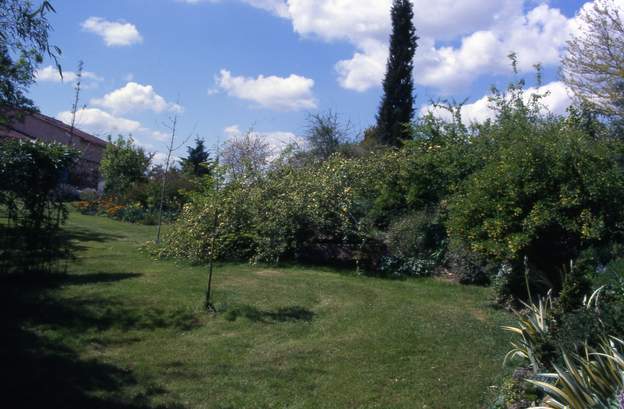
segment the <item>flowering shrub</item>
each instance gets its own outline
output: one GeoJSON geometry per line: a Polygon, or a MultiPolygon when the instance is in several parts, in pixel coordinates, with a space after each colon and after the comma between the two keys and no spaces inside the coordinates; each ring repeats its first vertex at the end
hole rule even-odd
{"type": "Polygon", "coordinates": [[[93,215],[98,214],[113,217],[118,213],[123,206],[119,205],[116,199],[111,196],[103,196],[105,197],[82,200],[73,204],[75,208],[83,214],[93,215]]]}
{"type": "Polygon", "coordinates": [[[119,219],[122,217],[120,217],[122,213],[125,209],[125,205],[112,205],[114,206],[107,207],[103,210],[106,212],[107,216],[115,219],[119,219]]]}
{"type": "MultiPolygon", "coordinates": [[[[371,223],[367,218],[385,168],[392,159],[393,153],[373,155],[351,160],[335,154],[327,161],[304,166],[276,166],[261,178],[246,179],[242,177],[232,179],[222,189],[194,196],[193,200],[185,206],[179,219],[168,238],[167,245],[159,250],[161,255],[187,258],[194,261],[203,261],[209,257],[213,236],[215,241],[214,256],[219,259],[247,259],[252,261],[275,262],[285,258],[301,258],[316,243],[350,244],[360,250],[365,248],[371,236],[371,223]],[[218,223],[214,225],[215,215],[218,223]]],[[[364,251],[354,251],[352,256],[358,265],[366,255],[364,251]]]]}
{"type": "MultiPolygon", "coordinates": [[[[116,220],[132,223],[140,223],[148,225],[155,225],[157,222],[157,212],[153,210],[147,210],[139,203],[133,203],[126,205],[117,203],[111,198],[104,197],[100,199],[89,201],[83,200],[72,204],[80,213],[87,215],[103,215],[116,220]]],[[[173,220],[176,216],[168,212],[163,212],[163,220],[173,220]]]]}
{"type": "Polygon", "coordinates": [[[432,275],[437,264],[435,260],[429,259],[424,259],[412,257],[407,257],[385,256],[381,258],[379,271],[384,276],[390,277],[394,276],[401,277],[422,277],[432,275]]]}
{"type": "Polygon", "coordinates": [[[96,201],[81,200],[81,201],[73,203],[73,206],[82,214],[89,215],[93,215],[97,214],[98,210],[98,202],[96,201]]]}

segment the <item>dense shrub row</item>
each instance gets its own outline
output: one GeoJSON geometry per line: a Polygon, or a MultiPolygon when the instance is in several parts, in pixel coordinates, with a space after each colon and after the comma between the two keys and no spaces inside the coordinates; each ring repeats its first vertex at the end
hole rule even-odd
{"type": "Polygon", "coordinates": [[[201,262],[212,256],[221,260],[236,259],[270,262],[292,259],[349,263],[371,273],[390,275],[425,275],[446,268],[455,273],[463,284],[485,284],[495,281],[502,302],[527,297],[527,288],[540,295],[551,289],[556,293],[587,293],[586,276],[618,254],[614,246],[622,240],[624,214],[620,204],[624,200],[623,144],[610,134],[608,127],[573,109],[563,117],[544,112],[540,95],[524,95],[519,84],[513,84],[507,93],[495,92],[490,100],[496,116],[484,123],[464,126],[458,107],[448,107],[450,120],[442,120],[428,114],[412,126],[413,139],[399,149],[381,148],[343,149],[324,160],[302,151],[284,155],[265,169],[250,168],[247,172],[229,172],[227,167],[220,168],[220,179],[191,198],[164,246],[155,250],[162,256],[175,256],[201,262]]]}
{"type": "Polygon", "coordinates": [[[325,161],[311,165],[302,166],[278,165],[261,176],[247,174],[230,178],[218,189],[208,188],[192,197],[192,201],[186,205],[165,246],[160,249],[162,255],[181,257],[200,262],[208,259],[211,239],[215,237],[214,256],[219,259],[247,259],[255,261],[276,262],[289,258],[308,259],[313,253],[336,252],[351,260],[360,261],[370,261],[366,250],[375,246],[375,237],[371,233],[369,214],[374,204],[373,200],[379,188],[379,181],[395,159],[396,152],[371,154],[357,159],[335,155],[325,161]],[[334,248],[323,250],[324,244],[334,248]]]}

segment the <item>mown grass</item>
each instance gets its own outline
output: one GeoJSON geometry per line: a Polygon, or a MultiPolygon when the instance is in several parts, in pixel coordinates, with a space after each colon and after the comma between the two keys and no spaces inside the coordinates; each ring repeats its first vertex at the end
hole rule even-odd
{"type": "Polygon", "coordinates": [[[223,265],[216,267],[214,285],[217,314],[206,314],[201,310],[207,275],[207,268],[154,260],[139,250],[142,243],[153,238],[155,228],[120,223],[101,217],[85,216],[72,213],[67,226],[78,259],[68,264],[68,274],[51,278],[3,283],[2,309],[9,336],[3,337],[1,359],[9,364],[1,369],[5,390],[0,399],[19,403],[4,407],[91,408],[376,408],[481,408],[485,393],[502,372],[501,361],[509,341],[499,326],[508,323],[509,315],[490,306],[490,289],[463,286],[431,279],[395,281],[345,275],[325,269],[296,267],[282,268],[223,265]]]}

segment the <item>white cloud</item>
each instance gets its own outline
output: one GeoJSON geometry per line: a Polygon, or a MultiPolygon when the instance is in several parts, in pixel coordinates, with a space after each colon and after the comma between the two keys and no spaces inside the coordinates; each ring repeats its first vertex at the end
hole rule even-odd
{"type": "MultiPolygon", "coordinates": [[[[165,166],[167,161],[167,154],[162,152],[156,152],[152,158],[151,164],[156,165],[165,166]]],[[[169,167],[172,168],[177,168],[178,163],[181,159],[173,154],[169,159],[169,167]]]]}
{"type": "Polygon", "coordinates": [[[389,33],[390,27],[390,12],[391,0],[291,0],[287,3],[292,22],[294,31],[303,36],[317,37],[326,41],[347,40],[357,45],[362,41],[372,39],[385,39],[389,33]]]}
{"type": "Polygon", "coordinates": [[[122,20],[118,21],[109,21],[99,17],[90,17],[81,24],[83,30],[94,33],[103,38],[107,46],[127,46],[138,43],[142,43],[143,39],[135,25],[122,20]]]}
{"type": "Polygon", "coordinates": [[[171,135],[161,131],[154,131],[151,133],[151,137],[161,142],[164,142],[169,140],[171,136],[171,135]]]}
{"type": "Polygon", "coordinates": [[[232,76],[230,71],[223,69],[216,79],[217,86],[231,96],[254,102],[261,107],[284,111],[290,111],[304,109],[311,109],[316,108],[317,104],[312,92],[314,80],[293,74],[288,77],[266,76],[261,75],[256,78],[245,77],[241,76],[232,76]]]}
{"type": "MultiPolygon", "coordinates": [[[[62,78],[57,68],[50,65],[36,71],[35,74],[37,81],[42,82],[53,82],[58,83],[62,82],[71,83],[77,81],[77,74],[72,71],[63,71],[63,75],[62,78]]],[[[96,81],[102,81],[103,79],[94,73],[89,71],[85,71],[81,74],[83,79],[88,79],[96,81]]]]}
{"type": "MultiPolygon", "coordinates": [[[[328,41],[337,40],[348,40],[357,46],[372,39],[385,42],[390,34],[391,23],[390,14],[392,0],[288,0],[288,13],[291,17],[295,31],[304,36],[314,36],[328,41]]],[[[452,39],[460,35],[466,34],[489,27],[513,15],[522,14],[523,0],[413,0],[415,13],[414,22],[420,37],[430,37],[442,40],[452,39]]]]}
{"type": "Polygon", "coordinates": [[[537,93],[539,94],[547,93],[549,94],[541,101],[549,111],[554,114],[564,114],[568,108],[573,104],[573,93],[567,88],[563,82],[559,81],[555,81],[538,88],[528,88],[529,95],[532,93],[537,93]]]}
{"type": "MultiPolygon", "coordinates": [[[[548,112],[559,115],[565,113],[566,109],[573,103],[571,93],[563,83],[559,81],[555,81],[540,87],[531,87],[526,89],[525,94],[525,102],[529,102],[530,96],[536,94],[545,96],[541,101],[545,113],[548,112]]],[[[495,118],[495,112],[491,107],[489,96],[485,96],[472,103],[463,105],[461,110],[462,122],[469,124],[474,122],[481,123],[487,120],[495,118]]],[[[451,115],[447,110],[429,105],[424,105],[420,110],[421,115],[431,112],[436,116],[442,119],[451,120],[451,115]]]]}
{"type": "MultiPolygon", "coordinates": [[[[339,61],[336,65],[339,83],[344,88],[361,91],[380,85],[384,75],[388,51],[387,41],[391,30],[390,11],[392,0],[288,0],[288,6],[294,31],[305,37],[316,37],[326,41],[347,41],[354,45],[356,51],[351,59],[339,61]]],[[[429,0],[414,0],[414,7],[416,11],[414,21],[421,39],[416,59],[423,58],[423,43],[435,50],[436,41],[453,39],[458,36],[490,27],[513,15],[522,13],[522,0],[440,0],[433,2],[429,0]]]]}
{"type": "MultiPolygon", "coordinates": [[[[288,10],[288,6],[284,0],[236,0],[248,4],[252,6],[263,10],[268,11],[275,15],[279,17],[288,18],[289,16],[288,10]]],[[[221,3],[227,0],[175,0],[179,2],[193,5],[203,3],[221,3]]]]}
{"type": "MultiPolygon", "coordinates": [[[[568,19],[557,9],[551,8],[546,0],[413,0],[415,13],[414,21],[420,40],[415,59],[415,80],[418,85],[431,86],[443,92],[450,92],[466,86],[483,74],[509,72],[509,63],[506,57],[512,50],[518,54],[521,71],[525,72],[537,63],[553,66],[558,64],[560,55],[575,22],[574,18],[568,19]]],[[[280,14],[291,19],[294,31],[303,37],[312,37],[327,41],[347,41],[356,48],[352,57],[335,63],[339,84],[346,89],[361,91],[380,86],[385,72],[389,34],[391,29],[390,12],[392,0],[298,0],[276,1],[269,2],[288,9],[280,14]]],[[[265,8],[249,0],[248,4],[265,8]]]]}
{"type": "MultiPolygon", "coordinates": [[[[84,108],[76,112],[76,127],[84,131],[99,135],[104,135],[120,133],[131,133],[141,131],[142,127],[140,122],[120,117],[114,116],[106,112],[96,108],[84,108]]],[[[58,114],[56,118],[68,124],[71,124],[73,114],[69,111],[65,111],[58,114]]]]}
{"type": "MultiPolygon", "coordinates": [[[[434,87],[443,92],[451,92],[468,85],[480,76],[486,74],[510,72],[510,65],[506,56],[512,51],[517,53],[519,60],[519,70],[525,72],[531,70],[534,64],[540,63],[546,66],[555,66],[559,64],[560,56],[571,30],[572,20],[567,18],[558,10],[545,5],[540,5],[527,13],[510,17],[508,12],[502,13],[500,19],[492,22],[493,26],[488,29],[475,31],[460,38],[458,46],[439,46],[436,37],[422,35],[414,62],[415,83],[421,85],[434,87]]],[[[364,52],[355,54],[351,60],[342,61],[337,64],[340,83],[346,88],[361,91],[380,84],[384,73],[378,69],[388,56],[379,50],[387,49],[386,43],[379,41],[377,46],[365,45],[357,46],[364,52]],[[344,79],[358,77],[367,79],[354,83],[344,79]]],[[[431,27],[431,32],[435,32],[435,27],[431,27]]]]}
{"type": "Polygon", "coordinates": [[[237,125],[232,125],[225,128],[224,131],[225,134],[227,139],[231,139],[236,138],[242,136],[242,133],[239,126],[237,125]]]}
{"type": "Polygon", "coordinates": [[[384,43],[376,41],[370,41],[363,52],[356,52],[351,59],[339,61],[335,67],[338,74],[338,82],[344,88],[361,92],[367,90],[373,86],[381,84],[386,70],[386,62],[388,54],[387,46],[384,43]]]}
{"type": "Polygon", "coordinates": [[[287,18],[290,16],[287,4],[282,0],[242,0],[246,3],[254,7],[262,9],[270,12],[278,16],[283,18],[287,18]]]}
{"type": "Polygon", "coordinates": [[[148,110],[159,113],[165,111],[179,112],[183,109],[180,105],[168,102],[161,96],[157,94],[152,85],[144,85],[133,82],[129,82],[123,87],[109,93],[102,98],[90,100],[92,104],[101,107],[109,109],[114,113],[122,113],[134,111],[148,110]]]}
{"type": "Polygon", "coordinates": [[[433,38],[437,40],[449,40],[481,30],[493,28],[500,29],[509,19],[522,14],[524,0],[438,0],[433,2],[429,0],[415,0],[414,4],[415,14],[414,23],[421,37],[433,38]]]}
{"type": "MultiPolygon", "coordinates": [[[[482,75],[510,73],[510,66],[507,56],[512,51],[518,54],[520,72],[531,71],[534,64],[540,63],[546,66],[557,66],[569,35],[579,29],[578,17],[567,18],[559,9],[549,6],[549,0],[413,0],[415,13],[414,21],[420,40],[415,59],[414,79],[418,85],[433,87],[444,93],[451,93],[467,87],[482,75]]],[[[291,19],[294,32],[305,38],[316,38],[326,42],[343,41],[352,44],[355,50],[351,58],[336,62],[337,80],[343,88],[360,91],[380,86],[385,72],[389,34],[391,30],[390,11],[392,0],[236,0],[285,18],[291,19]]],[[[179,0],[189,3],[229,1],[233,0],[179,0]]],[[[593,2],[587,2],[581,9],[587,9],[593,2]]],[[[624,5],[624,0],[616,0],[617,4],[624,5]]]]}

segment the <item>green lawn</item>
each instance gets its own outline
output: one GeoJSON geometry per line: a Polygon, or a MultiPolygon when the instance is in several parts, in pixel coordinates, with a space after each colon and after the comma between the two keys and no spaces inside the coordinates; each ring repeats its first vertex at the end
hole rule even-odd
{"type": "Polygon", "coordinates": [[[77,259],[68,265],[69,274],[37,284],[22,281],[2,283],[2,308],[9,335],[3,337],[1,356],[3,363],[3,398],[21,402],[1,407],[92,408],[312,408],[482,408],[486,393],[502,372],[501,362],[508,345],[508,337],[499,327],[509,321],[509,315],[490,307],[491,289],[468,287],[431,279],[397,281],[351,276],[318,268],[283,268],[222,265],[215,269],[215,301],[220,312],[214,316],[201,311],[207,275],[206,268],[153,260],[139,250],[142,243],[153,238],[155,228],[120,223],[101,217],[84,216],[72,213],[67,228],[73,236],[77,259]]]}

